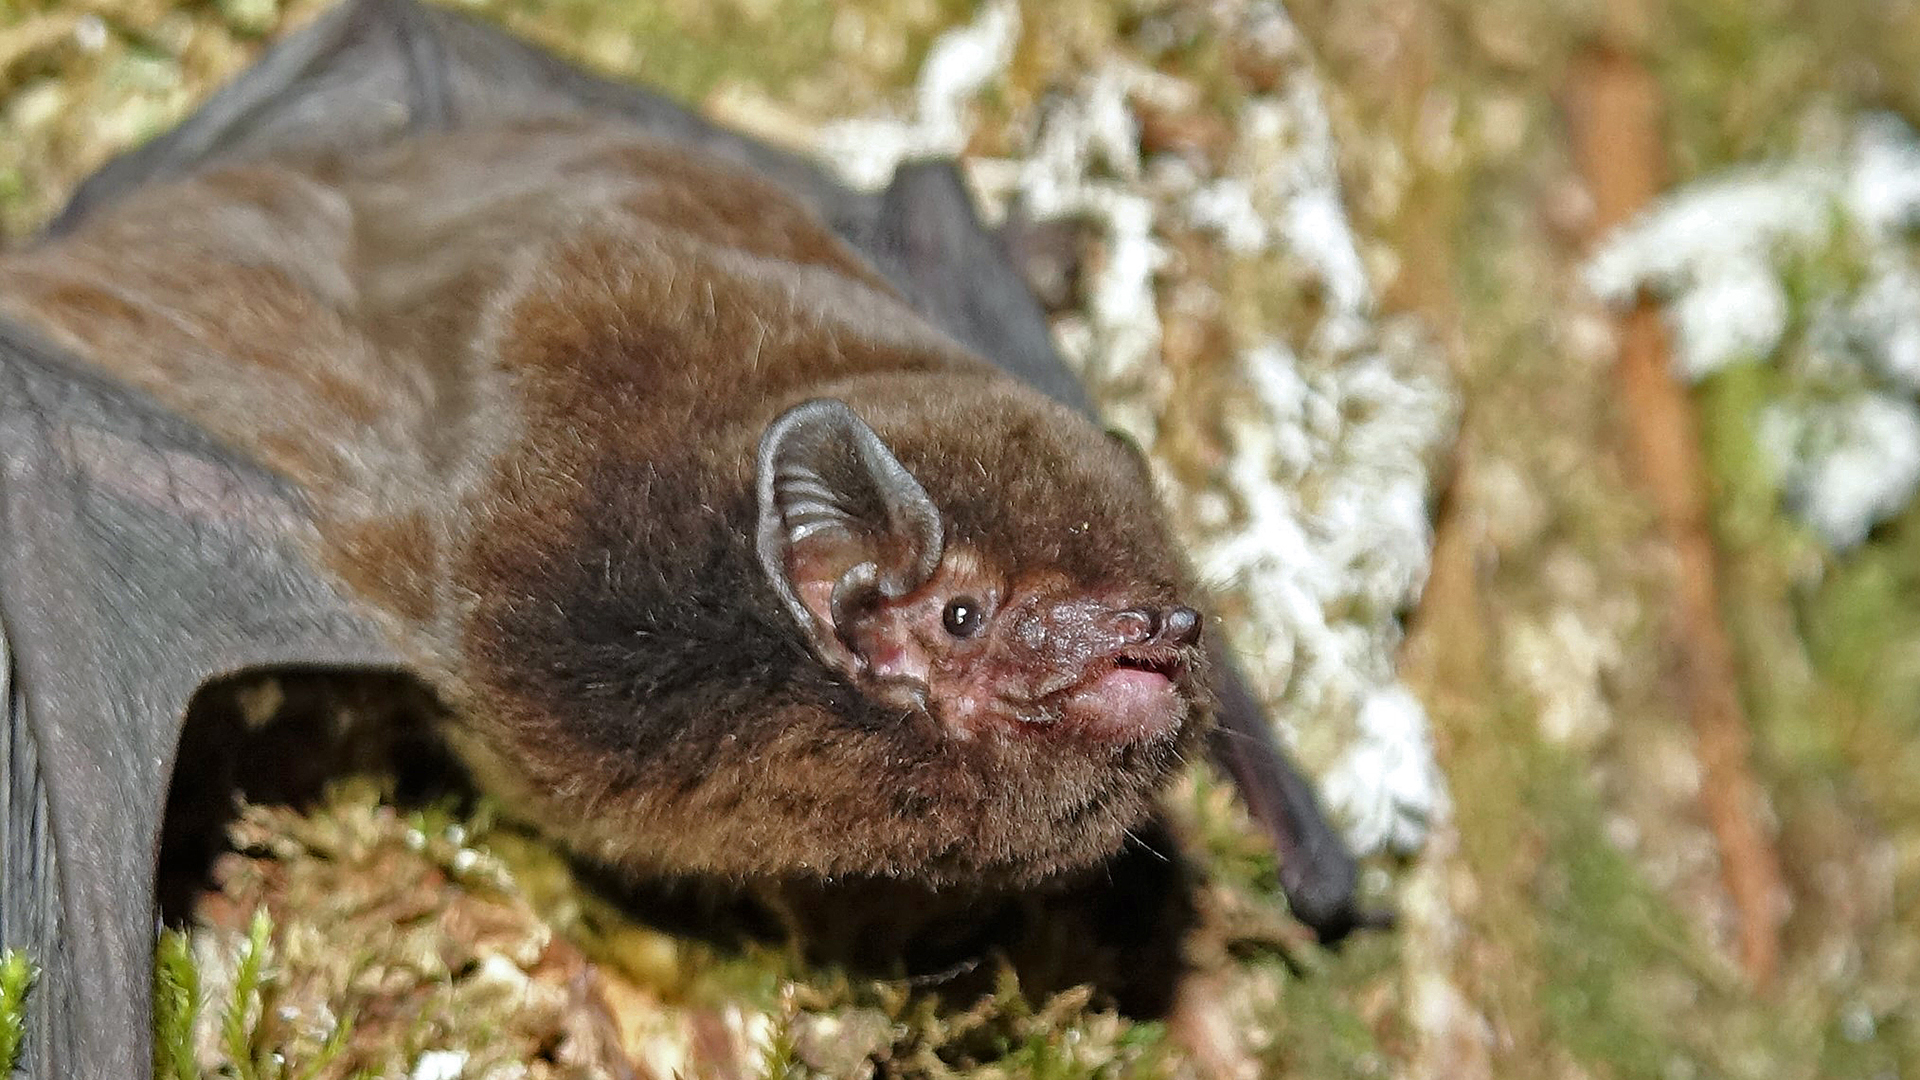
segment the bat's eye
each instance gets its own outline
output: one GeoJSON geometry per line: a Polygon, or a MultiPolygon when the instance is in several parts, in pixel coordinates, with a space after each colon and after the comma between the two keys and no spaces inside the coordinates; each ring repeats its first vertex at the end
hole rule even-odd
{"type": "Polygon", "coordinates": [[[985,615],[983,605],[972,597],[963,596],[952,599],[943,611],[943,626],[950,635],[960,638],[969,638],[978,634],[984,625],[985,615]]]}

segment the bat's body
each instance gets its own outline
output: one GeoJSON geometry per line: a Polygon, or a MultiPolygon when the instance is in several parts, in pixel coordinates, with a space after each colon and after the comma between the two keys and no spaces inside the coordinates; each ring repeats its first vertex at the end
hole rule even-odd
{"type": "MultiPolygon", "coordinates": [[[[756,460],[773,420],[809,399],[841,400],[876,431],[940,510],[939,573],[968,583],[906,582],[913,597],[935,586],[998,609],[1036,592],[1154,613],[1176,605],[1180,570],[1140,472],[1124,450],[1067,408],[1007,378],[925,322],[845,244],[766,182],[616,126],[537,122],[404,140],[386,153],[226,167],[131,194],[70,236],[0,262],[4,310],[300,486],[318,531],[315,559],[388,628],[396,650],[454,709],[454,735],[494,785],[600,857],[727,873],[880,873],[1024,880],[1086,865],[1115,849],[1197,729],[1192,701],[1179,701],[1153,739],[1085,737],[1035,696],[1033,721],[1002,725],[912,707],[865,684],[879,657],[820,658],[773,585],[788,558],[768,569],[757,550],[756,460]]],[[[1026,681],[1078,683],[1078,661],[1052,644],[994,651],[1026,681]]],[[[1035,633],[1125,634],[1036,612],[1035,633]]],[[[1127,673],[1095,673],[1098,693],[1125,700],[1127,673]]],[[[832,480],[832,499],[857,502],[867,494],[832,480]]],[[[888,533],[886,515],[850,527],[888,533]]]]}
{"type": "MultiPolygon", "coordinates": [[[[937,882],[1025,884],[1111,855],[1202,730],[1212,696],[1191,587],[1136,459],[1084,417],[1084,399],[1051,352],[1038,311],[943,168],[907,169],[883,197],[844,192],[795,159],[711,128],[657,98],[591,81],[474,24],[405,4],[368,0],[293,39],[178,133],[104,170],[42,243],[0,260],[0,313],[15,326],[2,337],[7,542],[0,599],[20,678],[0,772],[8,802],[0,940],[37,950],[46,969],[30,1066],[49,1076],[122,1076],[144,1071],[153,845],[185,700],[207,679],[248,666],[363,664],[412,670],[449,706],[449,737],[488,785],[585,854],[617,864],[727,874],[897,875],[937,882]],[[412,128],[379,131],[341,101],[399,99],[412,128]]],[[[1295,911],[1330,935],[1351,924],[1352,868],[1227,667],[1220,754],[1281,848],[1295,911]]]]}

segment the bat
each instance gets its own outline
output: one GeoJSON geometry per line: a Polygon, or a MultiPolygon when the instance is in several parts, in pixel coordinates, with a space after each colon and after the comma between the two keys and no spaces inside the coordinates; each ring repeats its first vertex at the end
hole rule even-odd
{"type": "Polygon", "coordinates": [[[360,669],[413,675],[447,706],[446,736],[483,783],[580,853],[614,865],[739,876],[875,874],[935,883],[1036,883],[1109,857],[1189,750],[1208,745],[1277,849],[1291,911],[1329,941],[1367,921],[1354,902],[1356,869],[1206,619],[1137,453],[1101,429],[1000,237],[981,226],[951,162],[910,164],[878,195],[844,189],[803,158],[720,129],[661,96],[587,75],[482,23],[406,0],[353,0],[280,43],[179,127],[101,168],[37,241],[0,259],[0,613],[11,678],[0,760],[0,943],[39,962],[23,1065],[32,1077],[123,1077],[149,1069],[154,860],[183,715],[208,682],[255,669],[360,669]]]}

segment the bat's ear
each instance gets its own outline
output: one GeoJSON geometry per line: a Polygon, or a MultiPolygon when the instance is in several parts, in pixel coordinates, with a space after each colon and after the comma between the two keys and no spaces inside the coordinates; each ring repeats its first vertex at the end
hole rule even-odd
{"type": "Polygon", "coordinates": [[[854,675],[865,670],[866,660],[847,642],[853,620],[874,603],[903,596],[927,582],[940,564],[945,529],[939,512],[919,483],[880,439],[848,406],[838,400],[818,399],[794,407],[773,421],[763,435],[758,456],[758,558],[772,585],[823,660],[854,675]]]}

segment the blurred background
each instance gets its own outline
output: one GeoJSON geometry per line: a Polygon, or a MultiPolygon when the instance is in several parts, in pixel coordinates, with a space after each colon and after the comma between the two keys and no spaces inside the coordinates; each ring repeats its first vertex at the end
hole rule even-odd
{"type": "MultiPolygon", "coordinates": [[[[1180,997],[1148,1016],[1064,971],[981,960],[969,993],[842,970],[774,931],[720,943],[670,932],[676,902],[611,901],[486,807],[393,808],[378,777],[339,783],[317,807],[249,807],[187,931],[163,948],[163,984],[202,1003],[196,1031],[172,1038],[171,1076],[695,1076],[1920,1077],[1920,443],[1920,140],[1920,2],[1882,0],[481,0],[461,6],[596,70],[661,86],[730,125],[815,153],[853,184],[879,184],[904,157],[961,154],[987,216],[1046,222],[1058,239],[1027,259],[1062,343],[1111,418],[1150,450],[1167,498],[1278,721],[1368,864],[1367,892],[1398,924],[1327,951],[1285,920],[1271,863],[1223,784],[1203,768],[1172,794],[1168,826],[1193,865],[1180,997]]],[[[24,243],[88,170],[180,118],[278,36],[326,7],[308,0],[0,0],[0,226],[24,243]]]]}

